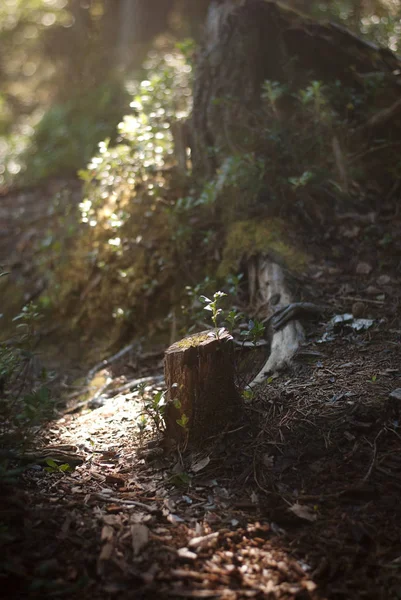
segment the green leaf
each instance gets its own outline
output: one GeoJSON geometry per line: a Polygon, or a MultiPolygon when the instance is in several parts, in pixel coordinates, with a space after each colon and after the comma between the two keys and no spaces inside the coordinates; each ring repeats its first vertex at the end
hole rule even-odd
{"type": "Polygon", "coordinates": [[[187,425],[189,421],[189,419],[184,413],[179,420],[178,418],[177,421],[176,419],[177,424],[181,426],[182,428],[186,428],[187,425]]]}

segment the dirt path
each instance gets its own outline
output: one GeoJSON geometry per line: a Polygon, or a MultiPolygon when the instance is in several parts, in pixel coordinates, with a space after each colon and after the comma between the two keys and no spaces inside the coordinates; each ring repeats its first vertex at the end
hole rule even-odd
{"type": "MultiPolygon", "coordinates": [[[[334,223],[322,246],[321,235],[308,239],[316,260],[302,286],[306,298],[331,304],[336,315],[354,311],[355,316],[369,320],[364,330],[354,331],[351,322],[330,328],[326,318],[308,326],[308,339],[292,368],[266,384],[247,408],[242,421],[219,437],[207,440],[203,454],[191,455],[167,454],[147,443],[152,436],[149,425],[141,421],[144,402],[160,389],[155,382],[140,392],[136,386],[98,402],[98,408],[62,415],[40,434],[42,444],[78,454],[85,460],[71,473],[49,472],[34,464],[23,473],[19,485],[10,487],[2,496],[0,506],[2,561],[0,572],[4,598],[45,598],[92,599],[217,598],[384,599],[400,598],[401,580],[401,460],[400,397],[390,393],[401,387],[400,257],[401,221],[392,208],[383,208],[364,220],[355,216],[334,223]]],[[[120,387],[131,371],[137,377],[160,373],[160,357],[143,360],[132,351],[102,374],[120,387]]]]}

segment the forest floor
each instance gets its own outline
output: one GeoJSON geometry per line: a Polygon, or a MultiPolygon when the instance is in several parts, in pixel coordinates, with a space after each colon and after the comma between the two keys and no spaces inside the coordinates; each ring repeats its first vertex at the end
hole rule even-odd
{"type": "MultiPolygon", "coordinates": [[[[354,330],[356,320],[330,328],[328,316],[306,325],[307,339],[291,368],[268,381],[244,409],[244,418],[217,437],[205,441],[205,452],[167,455],[150,441],[149,432],[138,428],[144,400],[161,387],[163,348],[143,356],[135,346],[97,374],[107,393],[94,395],[90,406],[76,407],[78,395],[70,380],[80,372],[78,348],[67,356],[63,339],[51,361],[65,377],[61,380],[69,393],[68,408],[36,435],[35,444],[45,456],[75,456],[79,464],[73,472],[48,472],[36,461],[25,470],[16,483],[4,490],[0,500],[1,585],[3,598],[47,598],[90,599],[221,598],[228,600],[251,598],[336,600],[401,598],[401,395],[393,392],[401,387],[401,217],[390,202],[377,209],[340,216],[327,230],[308,237],[308,248],[315,260],[300,283],[298,298],[332,305],[334,314],[351,313],[366,320],[366,329],[354,330]],[[145,377],[146,389],[138,390],[138,379],[145,377]],[[135,377],[136,382],[117,390],[135,377]]],[[[36,272],[38,257],[36,240],[45,238],[49,191],[13,194],[0,199],[0,262],[13,265],[13,279],[26,288],[25,301],[46,287],[36,272]]]]}

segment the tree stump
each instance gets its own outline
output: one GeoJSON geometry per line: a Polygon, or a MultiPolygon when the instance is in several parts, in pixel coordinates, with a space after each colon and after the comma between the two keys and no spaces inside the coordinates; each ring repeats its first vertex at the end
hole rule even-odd
{"type": "Polygon", "coordinates": [[[188,336],[170,346],[165,353],[164,367],[167,390],[167,401],[165,413],[166,436],[181,445],[200,445],[208,438],[221,432],[238,413],[240,406],[240,398],[234,382],[234,350],[232,338],[226,330],[211,330],[188,336]]]}

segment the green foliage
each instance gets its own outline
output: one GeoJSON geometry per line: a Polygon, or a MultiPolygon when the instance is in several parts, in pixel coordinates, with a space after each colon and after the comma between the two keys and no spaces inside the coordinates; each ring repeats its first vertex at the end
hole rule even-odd
{"type": "Polygon", "coordinates": [[[36,183],[44,178],[75,173],[94,153],[98,142],[113,133],[122,113],[124,95],[114,77],[115,68],[114,37],[107,21],[111,16],[104,0],[86,3],[75,0],[7,0],[0,2],[0,39],[2,50],[0,62],[0,186],[14,183],[16,177],[19,183],[36,183]]]}
{"type": "Polygon", "coordinates": [[[46,464],[48,465],[44,470],[49,473],[61,473],[63,474],[68,473],[74,471],[68,463],[65,463],[60,465],[53,460],[51,459],[46,459],[46,464]]]}
{"type": "Polygon", "coordinates": [[[277,114],[277,104],[278,100],[284,96],[288,91],[288,86],[276,81],[265,80],[262,85],[262,91],[261,96],[264,101],[269,103],[275,113],[277,114]]]}
{"type": "Polygon", "coordinates": [[[241,394],[245,401],[251,402],[250,401],[254,399],[254,393],[252,389],[244,389],[241,394]]]}
{"type": "Polygon", "coordinates": [[[301,176],[297,177],[290,177],[288,178],[288,182],[292,185],[295,191],[302,187],[304,187],[308,185],[313,179],[314,175],[312,172],[308,171],[304,171],[301,176]]]}
{"type": "Polygon", "coordinates": [[[14,0],[0,2],[0,41],[2,49],[0,57],[0,186],[11,181],[22,170],[19,157],[26,147],[32,134],[37,118],[36,112],[39,106],[50,93],[49,76],[53,71],[52,56],[44,54],[45,41],[50,29],[67,27],[71,22],[71,16],[64,2],[56,1],[51,3],[43,0],[14,0]]]}
{"type": "Polygon", "coordinates": [[[308,8],[313,16],[333,20],[348,28],[350,28],[358,34],[367,39],[385,47],[389,47],[394,52],[399,51],[400,45],[400,26],[401,7],[398,1],[390,2],[383,0],[374,0],[371,2],[364,2],[360,0],[343,0],[340,2],[330,2],[327,0],[318,2],[310,2],[308,8]]]}
{"type": "Polygon", "coordinates": [[[181,488],[188,488],[191,483],[191,478],[189,474],[185,472],[180,472],[182,473],[176,473],[172,474],[169,478],[169,483],[170,483],[176,487],[181,488]]]}
{"type": "Polygon", "coordinates": [[[147,388],[146,384],[142,384],[138,386],[137,391],[142,405],[142,409],[138,426],[141,431],[144,431],[148,426],[151,423],[158,433],[164,430],[164,414],[166,402],[165,399],[165,392],[162,390],[156,390],[147,388]]]}
{"type": "MultiPolygon", "coordinates": [[[[146,77],[142,82],[130,82],[127,87],[132,95],[131,113],[125,116],[118,128],[118,138],[114,141],[107,139],[100,143],[98,152],[89,163],[88,168],[79,172],[84,184],[84,198],[80,206],[83,229],[67,262],[61,265],[55,276],[56,298],[50,300],[64,307],[82,293],[91,278],[95,277],[98,283],[85,294],[85,302],[75,322],[77,326],[84,318],[87,323],[96,322],[96,329],[101,324],[112,326],[116,334],[135,318],[138,323],[143,322],[144,310],[152,298],[157,297],[162,311],[167,305],[165,282],[176,278],[177,271],[174,259],[179,246],[184,253],[191,239],[182,237],[172,244],[171,239],[177,231],[169,210],[177,198],[170,188],[170,169],[174,164],[171,124],[174,120],[185,118],[190,108],[190,87],[191,69],[179,53],[173,51],[165,55],[153,54],[145,64],[146,77]]],[[[153,317],[158,309],[154,306],[153,317]]]]}
{"type": "Polygon", "coordinates": [[[256,346],[257,342],[263,338],[265,331],[265,327],[262,323],[255,319],[249,321],[247,330],[241,332],[241,335],[245,338],[250,341],[256,346]]]}
{"type": "Polygon", "coordinates": [[[31,427],[40,424],[52,415],[54,403],[52,399],[48,385],[49,376],[45,370],[36,371],[34,367],[36,359],[34,349],[37,324],[42,318],[35,305],[30,304],[22,308],[21,312],[13,321],[17,323],[14,336],[6,342],[0,342],[0,445],[5,444],[7,440],[17,443],[22,438],[26,438],[31,427]]]}
{"type": "MultiPolygon", "coordinates": [[[[125,193],[131,194],[137,186],[143,186],[146,190],[147,195],[155,200],[163,193],[164,181],[156,177],[157,172],[170,163],[173,152],[171,126],[173,120],[185,118],[189,112],[190,82],[191,69],[185,62],[182,56],[176,52],[163,57],[153,56],[144,65],[148,77],[139,83],[131,82],[127,88],[134,98],[130,104],[132,112],[124,117],[118,128],[119,143],[113,146],[108,139],[99,145],[99,154],[92,159],[87,170],[80,173],[86,184],[86,191],[90,205],[89,210],[82,211],[84,218],[95,215],[97,210],[104,205],[104,195],[113,193],[119,196],[125,193]]],[[[119,224],[108,222],[112,228],[120,228],[122,223],[119,219],[119,224]]]]}
{"type": "Polygon", "coordinates": [[[288,228],[284,220],[276,218],[266,218],[264,219],[251,219],[230,224],[227,229],[223,257],[218,270],[218,276],[225,278],[239,269],[242,261],[258,253],[264,254],[268,253],[282,262],[290,269],[296,271],[303,268],[307,261],[307,256],[288,236],[288,228]]]}
{"type": "MultiPolygon", "coordinates": [[[[228,296],[226,292],[218,291],[213,294],[213,300],[203,295],[199,298],[201,302],[207,304],[202,308],[212,313],[211,317],[214,328],[218,328],[218,318],[223,319],[227,325],[227,329],[231,332],[242,327],[241,335],[246,341],[250,341],[256,345],[259,340],[263,338],[266,328],[262,323],[255,319],[250,319],[246,325],[246,329],[244,329],[246,318],[244,314],[237,312],[236,308],[231,307],[225,311],[221,306],[222,299],[228,296]]],[[[222,327],[221,332],[226,331],[222,327]]],[[[237,275],[236,279],[240,279],[237,275]]],[[[217,336],[220,334],[218,330],[217,336]]]]}
{"type": "Polygon", "coordinates": [[[45,113],[36,126],[28,147],[24,153],[19,157],[22,167],[21,176],[24,182],[31,184],[52,177],[63,175],[73,175],[84,164],[88,162],[95,152],[99,142],[105,138],[113,136],[122,112],[128,101],[128,95],[120,83],[109,82],[91,90],[80,91],[63,104],[54,104],[45,113]]]}
{"type": "Polygon", "coordinates": [[[228,295],[221,291],[216,291],[213,296],[213,300],[205,296],[204,295],[200,296],[200,300],[205,303],[204,310],[210,311],[212,313],[211,317],[214,327],[217,328],[218,326],[218,317],[223,314],[223,309],[219,306],[220,302],[223,297],[228,295]]]}
{"type": "Polygon", "coordinates": [[[242,313],[238,313],[236,309],[229,310],[225,317],[225,321],[227,324],[227,329],[232,332],[239,324],[241,320],[243,317],[242,313]]]}
{"type": "MultiPolygon", "coordinates": [[[[242,144],[232,143],[232,155],[224,156],[218,148],[210,148],[219,163],[218,171],[208,181],[195,182],[188,176],[177,172],[174,151],[172,122],[186,119],[191,109],[191,60],[193,45],[186,42],[179,49],[161,56],[153,51],[144,66],[145,74],[142,82],[129,82],[128,89],[132,95],[131,111],[119,124],[117,137],[107,136],[99,145],[99,150],[80,175],[84,183],[84,197],[80,207],[84,230],[66,265],[61,267],[56,275],[55,296],[49,300],[64,307],[80,305],[74,321],[76,327],[86,324],[87,329],[97,330],[108,326],[113,339],[151,319],[156,329],[171,322],[174,329],[193,326],[204,318],[194,283],[209,272],[211,292],[222,287],[220,281],[239,269],[243,260],[258,252],[269,252],[292,270],[302,269],[307,259],[287,233],[285,220],[269,218],[271,214],[286,216],[296,211],[306,219],[313,210],[319,212],[324,190],[344,191],[336,159],[333,155],[333,137],[337,139],[346,164],[348,155],[346,123],[349,115],[353,116],[366,90],[346,90],[337,82],[329,86],[311,75],[311,81],[301,87],[266,80],[262,87],[263,106],[257,116],[253,115],[242,144]],[[196,318],[188,324],[188,314],[196,312],[196,318]]],[[[214,313],[212,295],[202,287],[215,325],[221,313],[214,313]]],[[[227,324],[235,328],[235,315],[230,315],[227,324]]],[[[229,98],[217,98],[216,103],[230,102],[229,98]]],[[[257,327],[250,336],[259,336],[257,327]]]]}
{"type": "Polygon", "coordinates": [[[311,115],[315,121],[321,121],[332,116],[331,111],[324,93],[324,84],[320,81],[312,81],[309,86],[299,91],[299,96],[302,104],[305,106],[311,105],[311,115]]]}
{"type": "Polygon", "coordinates": [[[189,418],[183,413],[180,418],[176,420],[177,424],[185,430],[187,429],[188,421],[189,423],[189,418]]]}

